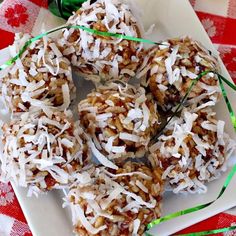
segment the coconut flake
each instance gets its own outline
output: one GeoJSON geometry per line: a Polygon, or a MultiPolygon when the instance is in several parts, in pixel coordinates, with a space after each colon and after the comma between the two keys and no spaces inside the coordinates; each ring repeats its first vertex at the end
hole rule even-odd
{"type": "Polygon", "coordinates": [[[208,121],[204,121],[201,123],[201,127],[207,130],[209,130],[215,132],[217,131],[217,126],[214,124],[208,121]]]}
{"type": "Polygon", "coordinates": [[[111,150],[113,153],[125,153],[125,146],[113,146],[111,150]]]}
{"type": "Polygon", "coordinates": [[[156,200],[155,200],[151,198],[150,203],[149,202],[145,202],[141,197],[132,192],[131,192],[124,190],[123,193],[127,195],[128,196],[129,196],[135,200],[136,203],[137,201],[137,204],[145,206],[149,208],[154,208],[156,204],[156,200]]]}
{"type": "Polygon", "coordinates": [[[135,182],[136,186],[138,186],[143,192],[148,193],[149,192],[145,185],[141,184],[143,183],[138,180],[136,180],[136,184],[135,182]]]}
{"type": "Polygon", "coordinates": [[[118,166],[117,166],[106,158],[103,154],[99,152],[97,148],[95,146],[91,139],[89,141],[89,145],[93,153],[98,160],[101,164],[112,169],[113,169],[117,170],[118,168],[118,166]]]}
{"type": "MultiPolygon", "coordinates": [[[[204,103],[199,106],[198,106],[194,109],[194,113],[195,112],[202,110],[202,109],[210,106],[214,106],[217,104],[213,101],[207,101],[209,102],[204,103]]],[[[195,101],[191,100],[188,102],[195,103],[193,102],[195,101]]],[[[205,95],[204,96],[205,98],[205,95]]]]}
{"type": "Polygon", "coordinates": [[[49,45],[56,56],[57,57],[59,58],[62,57],[62,54],[55,43],[50,43],[49,45]]]}
{"type": "Polygon", "coordinates": [[[112,151],[113,145],[114,140],[118,137],[116,136],[111,136],[113,137],[109,137],[106,144],[105,143],[105,147],[104,147],[107,152],[110,153],[112,151]]]}
{"type": "Polygon", "coordinates": [[[167,86],[160,84],[157,85],[160,90],[163,91],[165,91],[169,88],[167,86]]]}
{"type": "Polygon", "coordinates": [[[75,204],[77,205],[73,205],[72,207],[75,211],[77,216],[76,218],[80,220],[81,223],[85,228],[88,232],[94,235],[99,233],[101,231],[107,228],[107,226],[105,225],[101,226],[97,228],[95,228],[91,225],[87,219],[87,217],[85,216],[83,211],[79,204],[75,204]]]}
{"type": "Polygon", "coordinates": [[[29,74],[34,77],[35,76],[38,74],[37,70],[35,68],[31,67],[29,71],[29,74]]]}
{"type": "Polygon", "coordinates": [[[106,113],[102,114],[96,115],[96,120],[100,121],[104,120],[104,121],[108,119],[109,118],[110,118],[114,115],[111,113],[106,113]]]}
{"type": "Polygon", "coordinates": [[[127,124],[128,124],[132,121],[136,119],[139,119],[143,117],[143,114],[141,109],[140,108],[136,108],[134,109],[130,109],[128,113],[126,118],[122,121],[122,123],[127,124]]]}
{"type": "Polygon", "coordinates": [[[137,175],[141,177],[146,180],[150,180],[153,179],[149,176],[141,172],[133,172],[125,173],[117,174],[113,174],[107,171],[104,172],[109,175],[110,176],[111,176],[115,178],[126,176],[130,176],[137,175]]]}
{"type": "Polygon", "coordinates": [[[136,135],[122,132],[119,134],[119,138],[123,140],[126,140],[134,142],[139,142],[140,141],[140,137],[136,135]]]}
{"type": "Polygon", "coordinates": [[[217,122],[217,137],[219,145],[225,145],[224,136],[224,130],[225,122],[220,120],[217,122]]]}
{"type": "Polygon", "coordinates": [[[139,219],[135,219],[133,222],[133,229],[132,236],[137,236],[138,234],[138,232],[141,222],[139,219]]]}
{"type": "Polygon", "coordinates": [[[205,149],[206,149],[210,148],[210,144],[206,142],[203,142],[197,134],[194,134],[192,137],[197,146],[200,146],[204,148],[205,149]]]}
{"type": "Polygon", "coordinates": [[[161,42],[163,43],[157,46],[161,49],[159,50],[163,50],[166,49],[170,47],[170,44],[169,43],[164,41],[165,42],[161,42]]]}
{"type": "Polygon", "coordinates": [[[106,100],[105,103],[109,106],[114,107],[115,106],[113,101],[111,100],[106,100]]]}
{"type": "Polygon", "coordinates": [[[177,77],[173,77],[173,74],[172,67],[174,64],[177,58],[177,54],[179,49],[179,46],[175,46],[174,48],[173,46],[172,52],[169,56],[165,61],[165,65],[168,77],[169,83],[172,84],[176,81],[177,81],[178,78],[177,77]]]}
{"type": "Polygon", "coordinates": [[[146,104],[147,103],[143,103],[142,105],[143,115],[143,122],[141,127],[139,128],[143,131],[145,131],[149,126],[149,122],[150,112],[146,104]]]}
{"type": "Polygon", "coordinates": [[[162,175],[162,179],[166,179],[166,178],[175,167],[172,165],[170,166],[164,171],[162,175]]]}
{"type": "Polygon", "coordinates": [[[19,69],[19,79],[21,83],[22,86],[27,86],[29,82],[26,80],[27,76],[27,75],[24,71],[23,69],[19,69]]]}
{"type": "Polygon", "coordinates": [[[58,107],[58,109],[63,110],[67,109],[69,106],[71,101],[70,100],[70,89],[67,83],[63,84],[62,86],[63,102],[63,104],[62,105],[58,107]]]}
{"type": "Polygon", "coordinates": [[[68,148],[73,148],[74,144],[74,143],[69,140],[65,138],[61,139],[61,144],[62,144],[68,148]]]}
{"type": "Polygon", "coordinates": [[[119,185],[120,184],[115,184],[115,183],[114,181],[115,187],[114,185],[114,190],[110,193],[109,194],[108,198],[107,198],[100,203],[102,209],[105,210],[111,203],[114,199],[117,199],[120,194],[124,191],[124,188],[119,185]]]}

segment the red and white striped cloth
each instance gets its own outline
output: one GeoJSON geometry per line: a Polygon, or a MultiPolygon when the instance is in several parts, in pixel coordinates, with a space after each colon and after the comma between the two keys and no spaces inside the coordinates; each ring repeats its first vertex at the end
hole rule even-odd
{"type": "MultiPolygon", "coordinates": [[[[216,45],[225,64],[235,82],[236,82],[236,0],[190,0],[190,1],[194,8],[204,27],[215,45],[216,45]]],[[[42,25],[43,20],[47,17],[47,22],[50,22],[50,18],[53,17],[47,9],[47,0],[5,0],[0,6],[0,34],[1,38],[0,43],[0,49],[7,46],[13,42],[15,32],[26,32],[30,33],[35,31],[38,26],[42,25]]],[[[6,184],[0,183],[0,236],[28,236],[32,235],[22,212],[19,204],[12,188],[10,184],[6,184]]],[[[225,213],[221,213],[213,217],[182,231],[181,233],[194,232],[232,226],[236,224],[236,216],[230,215],[225,213]]],[[[236,232],[228,232],[223,235],[231,236],[236,235],[236,232]]]]}
{"type": "Polygon", "coordinates": [[[193,6],[205,29],[210,37],[212,41],[218,49],[223,60],[228,70],[235,82],[236,82],[236,0],[190,0],[193,6]]]}

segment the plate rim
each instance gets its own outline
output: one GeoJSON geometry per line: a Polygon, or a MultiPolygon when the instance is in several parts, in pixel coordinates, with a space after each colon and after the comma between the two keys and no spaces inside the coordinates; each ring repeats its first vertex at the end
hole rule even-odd
{"type": "MultiPolygon", "coordinates": [[[[20,204],[22,210],[29,226],[31,231],[34,236],[39,235],[40,235],[40,231],[39,234],[35,231],[35,227],[34,226],[33,221],[30,220],[31,217],[27,211],[27,196],[22,196],[22,192],[21,189],[12,182],[11,182],[13,189],[20,204]]],[[[201,33],[203,33],[206,35],[203,37],[207,38],[210,44],[213,45],[203,26],[200,21],[190,3],[188,0],[181,0],[184,2],[188,5],[189,10],[191,11],[191,15],[198,21],[199,27],[201,27],[201,33]]],[[[191,225],[183,226],[185,225],[180,226],[178,230],[174,230],[176,231],[172,233],[174,233],[185,228],[201,221],[207,219],[212,216],[217,214],[217,213],[222,212],[222,210],[220,210],[217,212],[217,211],[214,207],[214,214],[213,211],[210,211],[209,214],[203,215],[197,220],[192,222],[191,225]]],[[[219,56],[217,56],[222,67],[223,73],[224,74],[233,81],[228,72],[222,60],[219,56]]],[[[225,207],[223,211],[229,209],[231,207],[225,207]]],[[[207,207],[206,210],[207,210],[211,207],[207,207]]],[[[1,55],[1,50],[0,53],[1,55]]],[[[142,0],[144,1],[146,0],[142,0]]]]}

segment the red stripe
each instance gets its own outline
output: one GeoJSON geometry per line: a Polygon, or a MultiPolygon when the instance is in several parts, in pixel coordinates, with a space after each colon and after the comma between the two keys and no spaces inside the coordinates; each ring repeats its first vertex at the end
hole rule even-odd
{"type": "MultiPolygon", "coordinates": [[[[199,223],[189,227],[177,233],[178,234],[183,234],[197,232],[209,230],[217,229],[231,226],[231,224],[236,222],[236,216],[224,213],[221,213],[217,215],[203,221],[199,223]]],[[[217,236],[221,236],[224,234],[214,234],[217,236]]]]}
{"type": "Polygon", "coordinates": [[[236,83],[236,46],[220,45],[218,49],[218,50],[220,53],[220,55],[230,74],[235,83],[236,83]]]}
{"type": "Polygon", "coordinates": [[[214,25],[216,28],[216,35],[212,37],[211,38],[213,42],[219,44],[223,44],[236,45],[236,19],[222,17],[222,16],[213,15],[208,13],[198,12],[196,12],[201,21],[208,20],[209,20],[213,21],[214,25]]]}
{"type": "MultiPolygon", "coordinates": [[[[10,194],[14,194],[14,196],[12,200],[8,199],[9,202],[6,202],[6,205],[0,205],[0,214],[3,214],[18,220],[22,222],[27,223],[25,218],[18,201],[10,184],[5,184],[9,186],[10,190],[10,194]]],[[[4,197],[3,194],[0,194],[1,197],[4,197]]],[[[1,186],[2,185],[4,184],[0,182],[1,186]]]]}
{"type": "Polygon", "coordinates": [[[32,2],[41,7],[47,8],[48,6],[48,1],[46,0],[29,0],[32,2]]]}
{"type": "Polygon", "coordinates": [[[0,29],[1,40],[0,41],[0,49],[4,48],[13,43],[14,39],[14,33],[13,33],[0,29]]]}
{"type": "Polygon", "coordinates": [[[236,45],[236,19],[228,18],[226,22],[226,28],[225,26],[224,36],[225,44],[231,44],[236,45]]]}

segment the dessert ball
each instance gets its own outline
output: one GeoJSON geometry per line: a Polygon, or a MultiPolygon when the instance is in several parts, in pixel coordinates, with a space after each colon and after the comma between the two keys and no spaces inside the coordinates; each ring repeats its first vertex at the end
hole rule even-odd
{"type": "Polygon", "coordinates": [[[25,112],[19,117],[12,120],[9,125],[5,124],[3,127],[3,133],[1,139],[3,146],[3,150],[1,156],[1,164],[2,176],[5,181],[12,180],[18,185],[24,187],[30,187],[29,191],[36,194],[41,191],[45,191],[53,189],[67,186],[73,173],[80,170],[84,166],[88,164],[89,154],[82,129],[72,121],[72,114],[70,111],[60,112],[56,112],[49,116],[40,111],[33,113],[25,112]]]}
{"type": "MultiPolygon", "coordinates": [[[[48,106],[54,106],[61,110],[68,108],[71,100],[75,95],[75,87],[73,83],[70,62],[62,54],[59,50],[57,44],[50,38],[45,37],[32,43],[22,55],[12,66],[6,68],[5,70],[1,71],[2,82],[1,87],[1,94],[5,101],[6,105],[10,108],[11,112],[23,112],[28,111],[31,106],[44,108],[48,106]]],[[[29,34],[16,34],[14,44],[9,48],[13,58],[22,49],[24,45],[31,37],[29,34]]]]}
{"type": "MultiPolygon", "coordinates": [[[[149,88],[160,107],[165,111],[170,109],[181,102],[192,82],[201,72],[208,71],[219,71],[219,65],[217,59],[206,49],[198,42],[187,37],[183,38],[177,38],[161,42],[163,45],[156,46],[149,50],[143,64],[138,73],[138,77],[142,77],[143,83],[145,85],[149,88]]],[[[220,91],[218,84],[218,77],[212,73],[209,73],[202,77],[193,88],[188,97],[186,105],[193,104],[201,104],[210,101],[215,102],[219,99],[220,91]]]]}
{"type": "MultiPolygon", "coordinates": [[[[141,43],[109,36],[102,36],[87,32],[81,29],[70,28],[65,30],[59,41],[60,46],[64,48],[63,53],[72,63],[85,78],[90,79],[96,82],[106,81],[112,79],[122,79],[127,80],[135,75],[137,69],[140,64],[143,53],[143,44],[141,43]]],[[[110,32],[135,37],[141,37],[141,31],[137,21],[128,5],[118,0],[98,0],[93,3],[89,1],[85,2],[79,10],[72,16],[68,20],[67,25],[78,25],[104,32],[110,32]]]]}
{"type": "Polygon", "coordinates": [[[194,193],[203,193],[207,191],[206,183],[219,177],[222,171],[226,171],[226,161],[235,148],[235,142],[229,139],[229,136],[224,131],[224,122],[216,119],[215,112],[210,108],[204,108],[204,109],[189,111],[187,109],[183,110],[180,118],[175,118],[166,128],[164,134],[160,136],[159,141],[150,147],[150,154],[149,159],[153,166],[159,166],[164,171],[162,177],[168,183],[167,188],[171,189],[175,193],[187,192],[194,193]]]}
{"type": "Polygon", "coordinates": [[[111,83],[105,86],[100,86],[94,91],[88,94],[86,99],[81,101],[78,106],[79,115],[82,125],[91,138],[90,143],[90,147],[98,160],[103,153],[108,159],[118,162],[125,160],[127,158],[136,158],[143,157],[145,153],[151,138],[156,132],[159,125],[156,105],[147,97],[143,88],[139,87],[135,87],[127,84],[126,85],[111,83]]]}
{"type": "Polygon", "coordinates": [[[146,225],[154,219],[160,217],[160,205],[163,186],[161,176],[162,174],[160,169],[151,169],[143,164],[127,162],[124,166],[115,171],[109,172],[109,170],[103,167],[93,167],[82,173],[78,178],[73,186],[68,193],[66,205],[70,205],[72,213],[73,223],[75,227],[75,233],[80,236],[88,236],[92,235],[103,236],[122,236],[141,235],[144,233],[146,225]]]}

